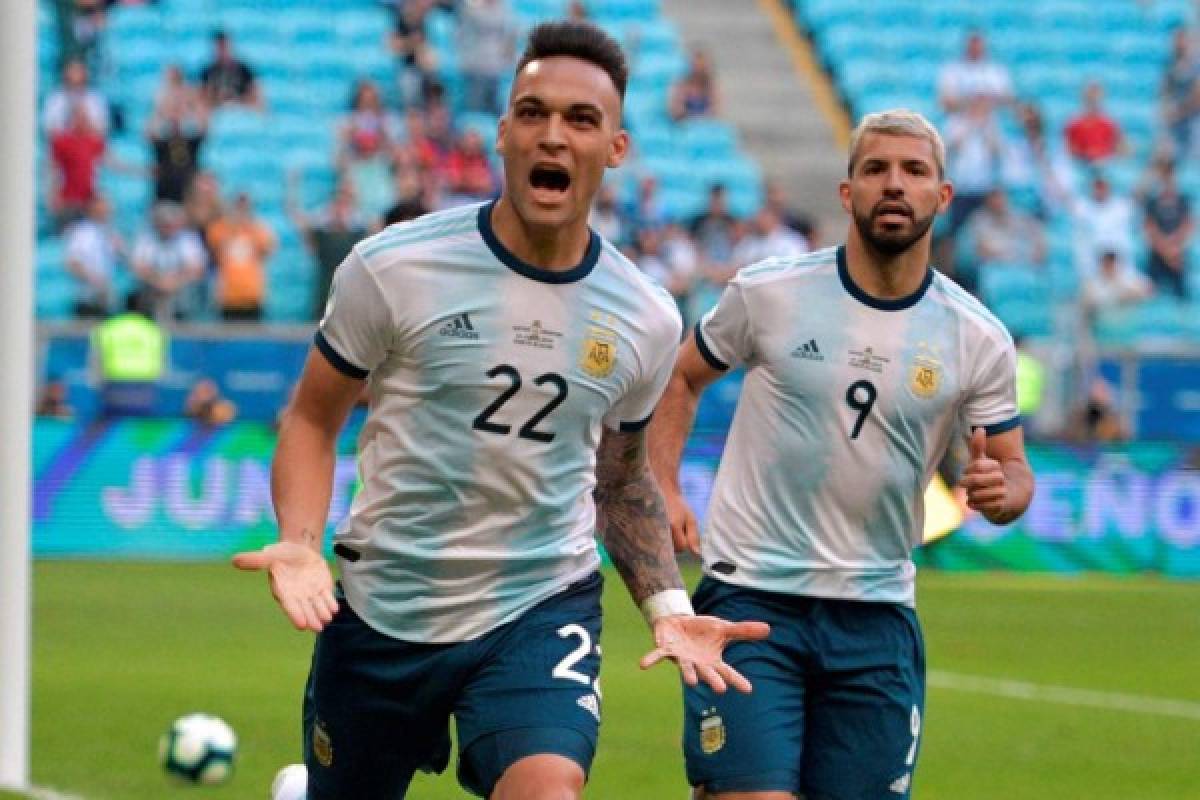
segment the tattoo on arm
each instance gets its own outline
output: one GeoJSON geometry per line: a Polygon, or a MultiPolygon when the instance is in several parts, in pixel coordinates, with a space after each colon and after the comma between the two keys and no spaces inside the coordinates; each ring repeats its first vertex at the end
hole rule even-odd
{"type": "Polygon", "coordinates": [[[659,488],[647,465],[645,432],[621,433],[605,430],[597,454],[597,484],[594,494],[597,511],[597,526],[602,542],[637,605],[656,592],[685,587],[674,556],[665,505],[659,488]]]}

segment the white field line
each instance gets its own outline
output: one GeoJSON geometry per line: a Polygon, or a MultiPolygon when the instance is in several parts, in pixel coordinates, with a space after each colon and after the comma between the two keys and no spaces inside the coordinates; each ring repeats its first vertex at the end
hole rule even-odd
{"type": "Polygon", "coordinates": [[[62,793],[50,788],[44,787],[32,787],[28,793],[28,797],[32,800],[84,800],[82,796],[66,793],[62,793]]]}
{"type": "Polygon", "coordinates": [[[1179,718],[1200,721],[1200,702],[1039,684],[1017,680],[982,677],[932,670],[928,674],[928,685],[934,688],[983,694],[1016,699],[1179,718]]]}

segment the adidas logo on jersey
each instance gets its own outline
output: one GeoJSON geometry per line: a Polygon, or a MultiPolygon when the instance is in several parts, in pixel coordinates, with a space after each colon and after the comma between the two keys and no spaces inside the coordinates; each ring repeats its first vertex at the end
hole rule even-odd
{"type": "Polygon", "coordinates": [[[817,361],[824,361],[824,356],[820,351],[815,339],[811,339],[798,347],[792,352],[792,356],[817,361]]]}
{"type": "Polygon", "coordinates": [[[905,773],[905,774],[891,783],[889,787],[890,791],[897,794],[905,794],[908,790],[911,783],[911,773],[905,773]]]}
{"type": "Polygon", "coordinates": [[[439,331],[439,335],[465,339],[479,339],[480,335],[475,329],[470,320],[468,312],[458,313],[441,327],[439,331]]]}
{"type": "Polygon", "coordinates": [[[588,711],[599,721],[600,719],[600,710],[599,703],[595,694],[586,694],[578,698],[576,702],[582,708],[588,711]]]}

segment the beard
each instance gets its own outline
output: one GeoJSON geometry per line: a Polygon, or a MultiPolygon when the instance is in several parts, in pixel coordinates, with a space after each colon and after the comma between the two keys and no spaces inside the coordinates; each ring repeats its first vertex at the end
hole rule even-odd
{"type": "Polygon", "coordinates": [[[937,212],[921,217],[912,216],[912,225],[908,231],[883,232],[877,233],[874,228],[874,222],[877,215],[877,206],[868,213],[864,214],[855,209],[853,213],[854,222],[861,238],[872,249],[885,257],[894,257],[906,251],[926,234],[932,225],[937,212]]]}

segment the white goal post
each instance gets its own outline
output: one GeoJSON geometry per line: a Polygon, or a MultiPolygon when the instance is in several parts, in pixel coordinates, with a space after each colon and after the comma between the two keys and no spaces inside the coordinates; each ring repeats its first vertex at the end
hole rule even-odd
{"type": "Polygon", "coordinates": [[[36,0],[0,1],[0,107],[5,121],[0,126],[0,271],[0,361],[4,374],[0,381],[0,787],[24,789],[30,786],[31,542],[31,422],[34,385],[33,365],[34,193],[34,139],[36,127],[36,0]]]}

